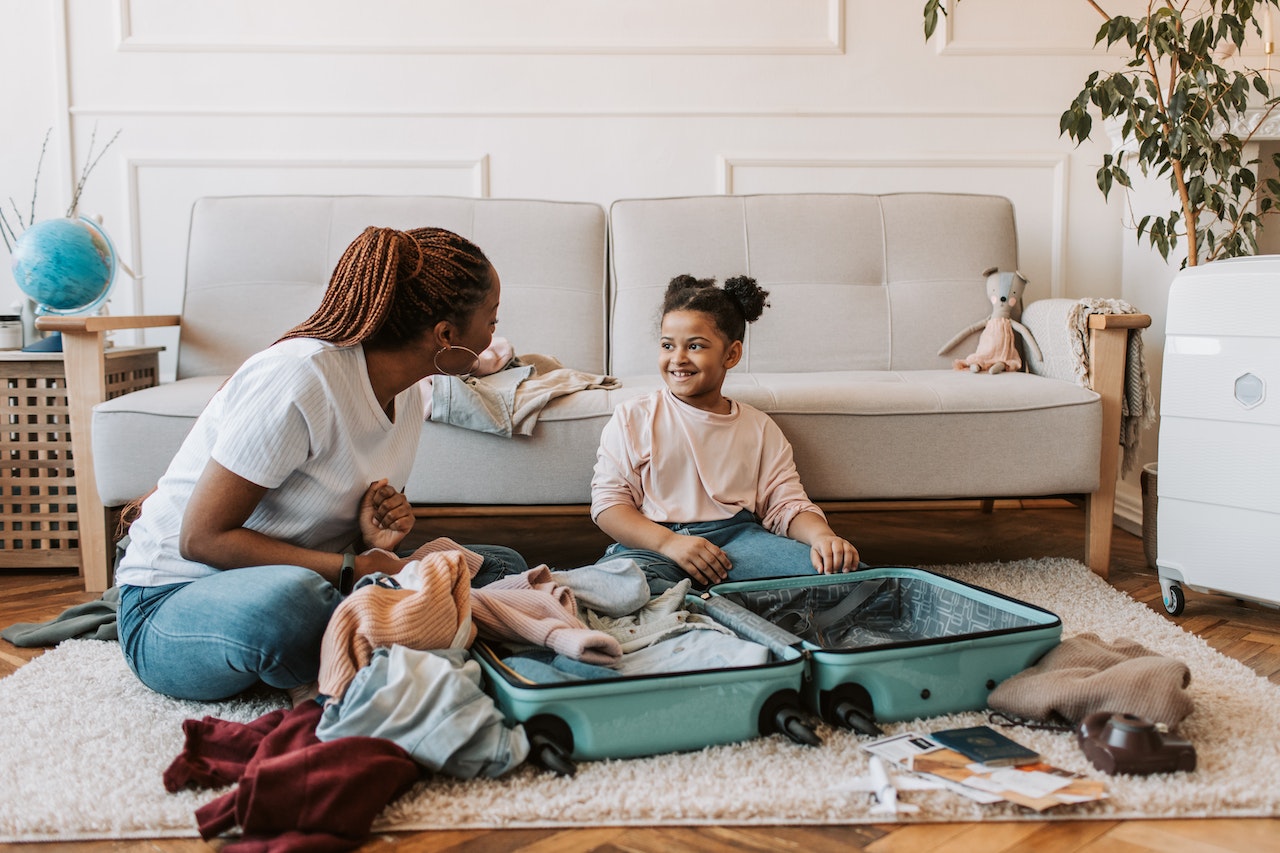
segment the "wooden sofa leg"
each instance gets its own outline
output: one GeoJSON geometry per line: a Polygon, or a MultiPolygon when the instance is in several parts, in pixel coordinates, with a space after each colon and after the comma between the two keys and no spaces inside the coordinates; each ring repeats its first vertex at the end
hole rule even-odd
{"type": "Polygon", "coordinates": [[[1085,509],[1085,547],[1087,564],[1092,571],[1104,579],[1109,578],[1109,567],[1111,552],[1113,519],[1115,500],[1114,485],[1109,491],[1101,488],[1095,493],[1086,498],[1085,509]]]}
{"type": "Polygon", "coordinates": [[[72,438],[81,572],[86,592],[101,592],[107,589],[111,582],[109,557],[111,538],[108,534],[107,513],[98,495],[92,455],[91,427],[93,406],[106,399],[105,359],[100,332],[73,333],[63,332],[64,361],[68,393],[68,415],[72,438]]]}

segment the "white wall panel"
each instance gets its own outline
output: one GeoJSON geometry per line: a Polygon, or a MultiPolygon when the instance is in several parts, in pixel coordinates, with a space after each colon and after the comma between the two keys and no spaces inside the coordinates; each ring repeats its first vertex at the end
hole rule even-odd
{"type": "Polygon", "coordinates": [[[171,0],[117,0],[122,50],[386,52],[471,52],[556,53],[595,52],[788,53],[839,52],[842,36],[842,0],[653,0],[604,3],[594,0],[365,0],[356,6],[346,0],[265,3],[260,0],[202,0],[188,3],[171,0]]]}
{"type": "MultiPolygon", "coordinates": [[[[1052,0],[1028,0],[1012,3],[1001,0],[946,0],[949,12],[935,34],[940,52],[956,55],[969,54],[1040,56],[1050,54],[1065,56],[1105,52],[1100,48],[1094,48],[1094,39],[1106,19],[1087,2],[1052,0]],[[1058,7],[1055,14],[1048,14],[1050,5],[1058,7]]],[[[1144,15],[1148,6],[1148,0],[1109,0],[1104,6],[1109,14],[1144,15]]]]}
{"type": "MultiPolygon", "coordinates": [[[[1019,2],[1004,0],[945,0],[950,14],[941,21],[935,36],[939,53],[953,55],[1020,56],[1028,57],[1093,55],[1096,61],[1106,63],[1106,44],[1094,47],[1094,40],[1107,19],[1087,2],[1054,0],[1023,0],[1019,2]]],[[[1144,16],[1149,6],[1148,0],[1108,0],[1100,6],[1110,15],[1144,16]]],[[[1250,34],[1242,52],[1247,57],[1263,57],[1262,40],[1259,34],[1250,34]]]]}

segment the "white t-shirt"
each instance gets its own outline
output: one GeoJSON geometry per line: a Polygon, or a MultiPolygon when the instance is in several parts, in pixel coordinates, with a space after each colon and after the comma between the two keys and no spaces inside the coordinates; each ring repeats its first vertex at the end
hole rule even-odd
{"type": "Polygon", "coordinates": [[[728,519],[744,509],[756,514],[768,530],[784,537],[795,515],[807,511],[822,514],[806,495],[796,470],[791,446],[774,421],[755,407],[733,401],[730,414],[715,414],[687,405],[666,389],[620,402],[603,430],[592,482],[592,519],[613,505],[632,505],[650,520],[661,523],[687,523],[728,519]]]}
{"type": "Polygon", "coordinates": [[[423,423],[421,395],[416,384],[395,397],[395,422],[380,408],[370,384],[363,346],[340,347],[313,339],[297,338],[281,342],[251,357],[212,398],[131,527],[129,547],[115,578],[118,584],[150,586],[186,581],[213,574],[219,570],[181,558],[178,545],[183,513],[195,486],[211,457],[233,473],[269,490],[245,523],[245,527],[302,547],[338,552],[359,537],[357,516],[360,500],[370,483],[384,477],[401,490],[409,475],[423,423]]]}

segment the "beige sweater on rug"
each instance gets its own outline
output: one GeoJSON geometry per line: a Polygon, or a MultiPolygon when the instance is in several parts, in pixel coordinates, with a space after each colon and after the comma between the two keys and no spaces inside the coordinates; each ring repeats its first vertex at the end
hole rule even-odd
{"type": "Polygon", "coordinates": [[[1182,661],[1158,655],[1132,640],[1120,638],[1109,644],[1092,633],[1084,633],[1066,640],[1044,655],[1036,664],[1001,683],[988,697],[989,708],[1017,717],[1046,721],[1055,713],[1075,724],[1093,712],[1130,713],[1173,728],[1195,708],[1186,690],[1191,678],[1188,666],[1182,661]]]}

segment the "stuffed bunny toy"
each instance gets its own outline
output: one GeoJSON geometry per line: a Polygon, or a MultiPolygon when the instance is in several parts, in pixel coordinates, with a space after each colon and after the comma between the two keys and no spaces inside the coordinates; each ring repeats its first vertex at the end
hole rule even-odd
{"type": "Polygon", "coordinates": [[[1028,281],[1017,272],[999,272],[994,266],[984,271],[987,295],[993,307],[991,315],[988,319],[975,323],[956,334],[937,354],[944,355],[972,333],[982,330],[976,351],[965,358],[953,361],[955,369],[997,374],[1006,370],[1017,371],[1022,368],[1022,360],[1018,352],[1016,336],[1020,335],[1025,343],[1034,353],[1037,361],[1043,358],[1031,331],[1020,322],[1022,293],[1028,281]]]}

